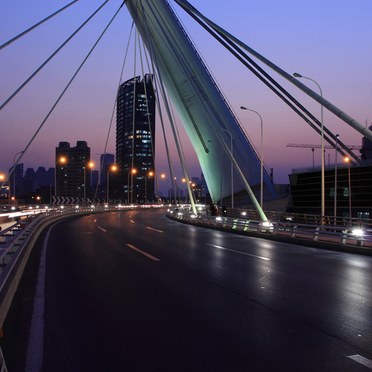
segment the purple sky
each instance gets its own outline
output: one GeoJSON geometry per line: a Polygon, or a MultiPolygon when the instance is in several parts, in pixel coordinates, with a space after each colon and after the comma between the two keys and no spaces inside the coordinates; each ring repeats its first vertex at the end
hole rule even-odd
{"type": "MultiPolygon", "coordinates": [[[[349,1],[343,0],[315,0],[302,2],[291,0],[273,1],[251,0],[229,1],[225,0],[201,1],[191,0],[192,4],[213,20],[289,73],[297,72],[313,78],[321,85],[324,97],[363,124],[372,122],[372,2],[368,0],[349,1]]],[[[286,148],[287,143],[321,144],[319,136],[236,60],[186,15],[178,6],[173,5],[256,148],[260,145],[259,119],[254,113],[238,110],[241,105],[258,111],[264,119],[265,166],[274,169],[275,182],[287,182],[292,168],[312,166],[311,149],[286,148]]],[[[86,140],[91,149],[93,159],[97,165],[99,156],[103,151],[131,23],[127,10],[124,8],[22,160],[26,167],[53,166],[55,149],[59,141],[68,141],[73,145],[79,140],[86,140]]],[[[7,171],[11,165],[15,153],[22,150],[120,3],[120,0],[111,0],[101,13],[42,71],[30,83],[19,95],[0,112],[0,172],[7,171]]],[[[81,0],[68,10],[8,47],[0,51],[0,99],[1,103],[65,40],[102,1],[94,0],[81,0]]],[[[1,44],[69,2],[64,1],[37,0],[26,2],[22,0],[3,0],[0,14],[0,40],[1,44]]],[[[335,133],[339,133],[345,144],[361,144],[361,136],[325,109],[325,125],[335,133]]],[[[281,78],[271,73],[281,83],[319,118],[320,106],[281,78]]],[[[196,158],[186,138],[184,145],[191,176],[200,176],[196,158]]],[[[131,46],[123,80],[133,77],[133,49],[131,46]]],[[[157,169],[167,172],[164,153],[160,144],[157,153],[157,169]]],[[[114,153],[115,145],[115,121],[108,151],[114,153]]],[[[320,163],[320,150],[315,153],[315,163],[320,163]]],[[[317,89],[313,83],[304,80],[313,90],[317,89]]],[[[156,143],[162,143],[159,135],[156,143]]],[[[178,163],[174,154],[174,164],[178,163]]]]}

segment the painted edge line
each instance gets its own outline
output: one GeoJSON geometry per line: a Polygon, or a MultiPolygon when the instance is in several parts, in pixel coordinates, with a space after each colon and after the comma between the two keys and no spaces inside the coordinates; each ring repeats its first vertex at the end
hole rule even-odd
{"type": "Polygon", "coordinates": [[[266,257],[255,255],[239,251],[226,248],[223,247],[218,245],[210,244],[206,244],[209,246],[217,248],[222,250],[226,250],[231,252],[240,254],[257,258],[264,260],[269,261],[272,259],[266,257]]]}
{"type": "Polygon", "coordinates": [[[353,360],[358,363],[365,366],[366,367],[370,369],[372,369],[372,360],[366,358],[358,354],[354,355],[347,356],[348,358],[353,360]]]}
{"type": "Polygon", "coordinates": [[[149,230],[161,233],[164,233],[164,231],[153,228],[152,227],[146,226],[146,229],[150,229],[149,230]]]}
{"type": "Polygon", "coordinates": [[[157,262],[161,260],[156,257],[155,257],[148,253],[136,247],[131,244],[127,243],[126,246],[127,246],[133,250],[138,251],[136,252],[140,253],[145,256],[152,260],[157,262]]]}
{"type": "Polygon", "coordinates": [[[106,232],[108,231],[100,226],[97,226],[98,229],[104,232],[106,232]]]}

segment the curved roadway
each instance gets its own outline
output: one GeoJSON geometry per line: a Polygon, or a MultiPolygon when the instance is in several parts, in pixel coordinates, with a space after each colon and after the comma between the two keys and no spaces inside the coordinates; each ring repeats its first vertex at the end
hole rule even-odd
{"type": "Polygon", "coordinates": [[[35,368],[42,363],[44,371],[324,371],[372,371],[372,258],[280,243],[181,224],[166,218],[160,210],[138,210],[128,212],[91,215],[60,222],[51,229],[46,250],[46,271],[40,269],[38,289],[41,299],[35,302],[28,358],[26,368],[35,368]]]}

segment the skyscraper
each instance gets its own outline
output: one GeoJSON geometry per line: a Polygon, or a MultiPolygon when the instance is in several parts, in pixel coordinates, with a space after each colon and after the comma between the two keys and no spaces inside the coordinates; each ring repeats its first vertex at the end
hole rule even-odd
{"type": "Polygon", "coordinates": [[[151,74],[146,74],[142,80],[139,76],[129,80],[120,85],[117,101],[116,149],[116,161],[119,168],[120,180],[118,184],[119,190],[119,194],[129,202],[140,203],[138,202],[154,201],[155,153],[155,98],[151,74]]]}
{"type": "Polygon", "coordinates": [[[58,147],[56,149],[56,156],[55,160],[56,166],[56,190],[55,195],[59,196],[80,197],[84,197],[84,187],[88,188],[91,171],[88,165],[90,160],[90,149],[85,141],[77,141],[76,147],[70,147],[69,142],[60,142],[58,147]]]}

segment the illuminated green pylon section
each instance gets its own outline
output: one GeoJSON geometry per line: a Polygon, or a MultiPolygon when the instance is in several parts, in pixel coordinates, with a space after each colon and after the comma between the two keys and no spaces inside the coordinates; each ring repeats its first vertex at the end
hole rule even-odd
{"type": "MultiPolygon", "coordinates": [[[[188,136],[195,150],[213,202],[231,196],[230,165],[234,163],[234,193],[246,190],[257,208],[258,203],[249,187],[260,187],[260,159],[242,130],[233,113],[169,4],[166,0],[127,0],[126,5],[147,48],[171,99],[176,108],[188,136]],[[230,135],[234,141],[231,154],[230,135]]],[[[265,197],[274,198],[276,193],[269,176],[265,171],[264,178],[264,191],[265,197]]],[[[261,213],[261,220],[266,220],[265,216],[261,213]]],[[[230,71],[227,66],[226,73],[230,71]]]]}

